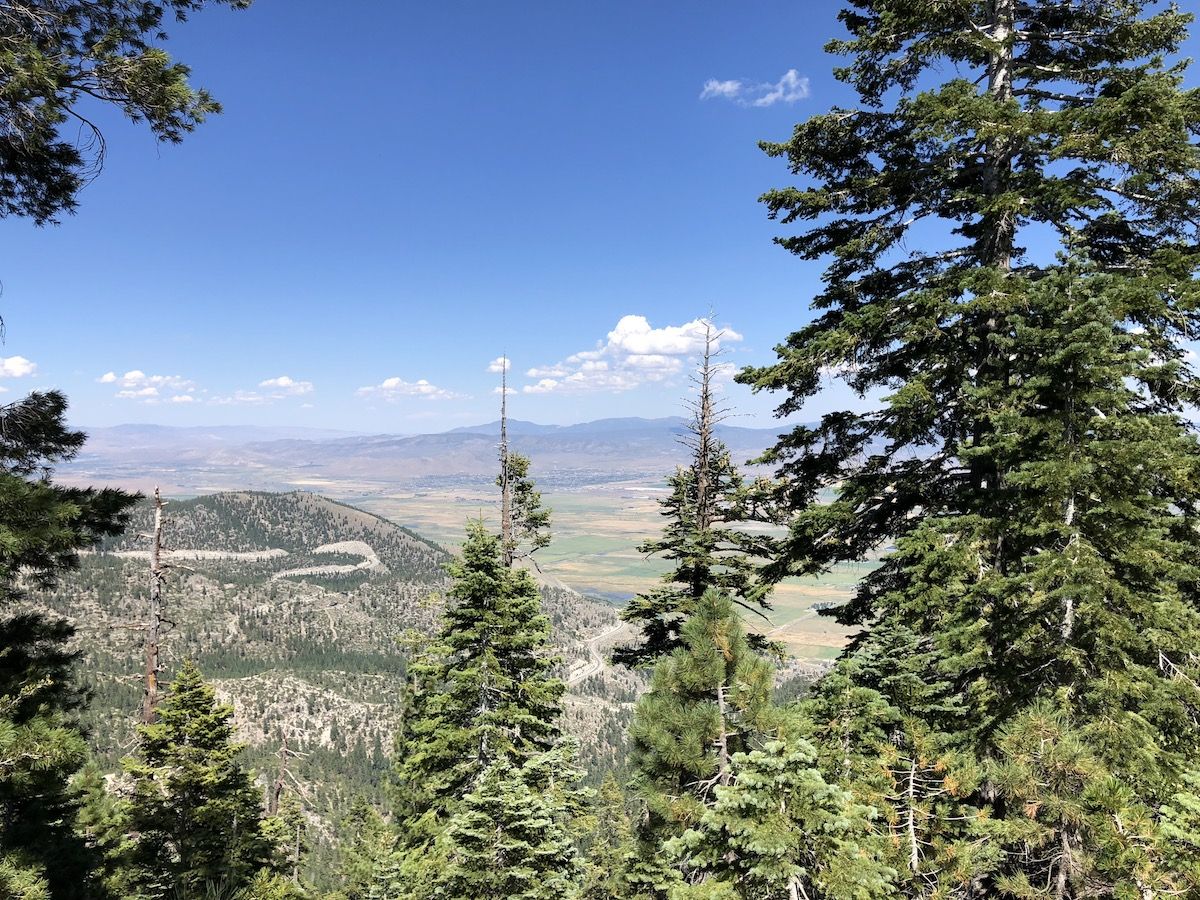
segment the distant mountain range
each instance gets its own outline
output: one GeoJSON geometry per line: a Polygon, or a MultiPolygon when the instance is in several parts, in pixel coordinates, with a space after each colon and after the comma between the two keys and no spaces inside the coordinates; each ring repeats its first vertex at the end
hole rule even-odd
{"type": "MultiPolygon", "coordinates": [[[[361,434],[311,429],[243,426],[223,427],[181,427],[130,425],[89,429],[89,441],[75,462],[59,470],[69,481],[120,484],[144,490],[158,482],[182,492],[238,488],[276,489],[309,485],[323,489],[346,484],[373,486],[438,482],[476,481],[495,472],[499,421],[431,435],[361,434]]],[[[547,425],[510,419],[509,432],[513,449],[532,457],[539,482],[547,485],[593,483],[666,474],[689,453],[680,441],[688,433],[683,417],[656,418],[612,418],[571,425],[547,425]]],[[[740,463],[772,445],[780,430],[722,425],[718,432],[740,463]]]]}

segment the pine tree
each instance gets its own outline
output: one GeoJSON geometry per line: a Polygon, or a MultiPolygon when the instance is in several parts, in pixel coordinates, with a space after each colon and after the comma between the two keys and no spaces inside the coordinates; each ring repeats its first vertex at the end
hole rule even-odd
{"type": "Polygon", "coordinates": [[[71,786],[79,804],[74,826],[76,832],[86,843],[99,862],[91,875],[88,886],[89,896],[97,898],[124,896],[128,891],[126,863],[132,846],[128,832],[128,805],[108,788],[107,780],[96,762],[89,762],[74,778],[71,786]]]}
{"type": "Polygon", "coordinates": [[[517,772],[503,755],[490,764],[449,823],[446,835],[448,866],[437,878],[437,896],[452,900],[570,900],[578,896],[580,865],[564,820],[567,811],[551,793],[541,793],[530,786],[558,772],[559,777],[574,783],[580,773],[559,771],[558,762],[533,757],[525,767],[538,766],[539,772],[517,772]]]}
{"type": "Polygon", "coordinates": [[[588,836],[588,845],[585,863],[586,872],[581,897],[585,900],[624,900],[630,895],[626,869],[629,858],[634,852],[633,829],[624,792],[614,774],[608,771],[598,791],[593,813],[594,823],[588,836]]]}
{"type": "Polygon", "coordinates": [[[533,553],[549,545],[551,538],[549,531],[552,511],[542,506],[541,495],[529,473],[531,463],[528,457],[511,451],[508,438],[507,402],[509,390],[507,386],[508,358],[500,357],[502,379],[500,389],[501,405],[499,456],[500,468],[495,484],[501,489],[501,551],[504,564],[510,568],[521,558],[531,558],[533,553]],[[527,543],[529,549],[522,549],[522,545],[527,543]]]}
{"type": "Polygon", "coordinates": [[[560,740],[562,682],[552,675],[556,661],[549,653],[549,622],[541,611],[539,589],[527,571],[505,567],[498,537],[488,534],[481,523],[472,523],[460,557],[448,567],[453,581],[438,638],[428,653],[410,667],[415,688],[397,743],[395,772],[397,811],[407,845],[426,845],[444,826],[456,803],[476,784],[490,764],[504,757],[518,770],[529,759],[552,749],[560,740]]]}
{"type": "Polygon", "coordinates": [[[552,511],[542,506],[541,494],[530,474],[531,460],[526,456],[509,450],[502,461],[505,470],[497,478],[496,484],[504,490],[508,489],[510,497],[510,526],[508,543],[505,548],[505,559],[511,564],[520,559],[530,559],[533,553],[549,545],[551,541],[549,530],[552,511]]]}
{"type": "Polygon", "coordinates": [[[720,333],[705,321],[704,349],[694,381],[697,397],[689,406],[691,414],[685,443],[692,452],[691,462],[668,478],[669,494],[659,501],[661,515],[667,520],[661,537],[644,542],[637,550],[646,555],[659,555],[673,564],[660,587],[634,597],[623,609],[620,616],[640,631],[638,643],[616,648],[613,661],[630,666],[648,666],[681,645],[681,628],[705,592],[713,587],[728,593],[741,608],[760,616],[769,610],[769,585],[759,577],[757,560],[769,554],[774,544],[765,532],[751,533],[733,526],[744,521],[772,521],[765,482],[747,484],[716,430],[729,411],[720,406],[714,383],[717,375],[720,333]]]}
{"type": "MultiPolygon", "coordinates": [[[[853,58],[838,75],[857,89],[862,106],[811,118],[786,143],[766,146],[814,183],[766,194],[773,217],[815,224],[780,243],[807,260],[832,255],[815,320],[780,346],[778,364],[742,373],[744,382],[789,393],[779,411],[796,413],[832,371],[861,393],[883,394],[876,410],[827,414],[817,426],[794,429],[766,458],[780,466],[782,499],[796,510],[778,572],[814,573],[890,542],[895,546],[838,616],[866,630],[815,703],[833,710],[836,691],[868,689],[899,723],[902,756],[890,755],[868,726],[852,738],[851,760],[893,769],[950,753],[972,778],[935,788],[920,808],[937,845],[978,847],[972,873],[918,863],[902,889],[905,896],[1161,896],[1186,877],[1153,852],[1164,844],[1164,804],[1186,792],[1183,779],[1200,749],[1194,646],[1199,638],[1196,589],[1197,443],[1184,415],[1200,396],[1184,345],[1198,333],[1196,263],[1200,106],[1181,86],[1182,66],[1169,64],[1190,19],[1175,9],[1132,0],[1116,2],[914,4],[898,0],[862,0],[841,15],[852,37],[831,47],[853,58]],[[923,671],[882,648],[906,629],[924,661],[923,671]],[[1062,255],[1028,254],[1021,244],[1057,235],[1062,255]],[[936,68],[957,75],[939,86],[927,76],[936,68]],[[832,504],[814,503],[825,488],[837,490],[832,504]]],[[[889,790],[892,822],[904,816],[903,792],[889,790]]],[[[877,790],[866,774],[855,790],[877,790]]]]}
{"type": "Polygon", "coordinates": [[[8,603],[20,598],[22,584],[51,588],[60,572],[78,566],[78,552],[96,545],[103,537],[121,533],[129,519],[128,510],[139,498],[119,490],[70,488],[56,485],[49,479],[55,464],[73,459],[87,440],[82,432],[69,430],[65,425],[66,397],[58,391],[32,392],[28,397],[0,408],[0,589],[8,603]]]}
{"type": "Polygon", "coordinates": [[[251,776],[239,763],[242,746],[234,742],[233,709],[217,702],[215,694],[192,661],[182,664],[165,699],[159,704],[156,724],[139,726],[138,756],[125,760],[125,768],[133,783],[130,811],[130,829],[138,837],[132,856],[137,897],[200,897],[214,885],[236,890],[250,885],[256,874],[271,864],[272,848],[263,831],[262,797],[251,776]]]}
{"type": "Polygon", "coordinates": [[[656,666],[649,691],[639,700],[630,729],[632,784],[645,809],[638,828],[638,859],[629,876],[643,896],[663,896],[679,876],[661,854],[665,842],[697,824],[715,799],[715,786],[730,783],[732,754],[752,749],[779,726],[779,716],[771,701],[774,668],[752,650],[730,598],[712,589],[704,595],[683,628],[683,644],[656,666]]]}
{"type": "Polygon", "coordinates": [[[732,782],[717,788],[717,800],[695,827],[668,844],[666,852],[683,858],[688,871],[688,885],[672,891],[671,900],[715,900],[722,897],[766,900],[770,898],[860,900],[889,897],[892,872],[883,864],[878,839],[872,839],[869,821],[871,810],[856,803],[849,793],[826,782],[816,764],[816,752],[805,740],[769,740],[761,749],[734,755],[732,782]]]}
{"type": "Polygon", "coordinates": [[[78,565],[78,552],[123,529],[135,497],[119,491],[60,487],[51,481],[53,465],[74,458],[86,436],[65,426],[66,399],[60,392],[34,393],[0,408],[0,598],[9,609],[0,611],[0,799],[0,882],[13,897],[45,895],[60,900],[88,895],[102,861],[71,828],[79,806],[68,781],[86,760],[86,747],[76,719],[85,699],[73,675],[77,653],[71,646],[75,631],[68,622],[39,613],[11,611],[28,586],[52,588],[59,573],[78,565]]]}
{"type": "MultiPolygon", "coordinates": [[[[168,11],[178,22],[209,4],[202,0],[168,0],[158,3],[130,3],[123,0],[15,0],[0,7],[0,47],[3,51],[0,78],[7,88],[0,100],[0,118],[8,124],[0,139],[0,216],[28,216],[41,225],[75,209],[78,193],[103,166],[105,143],[89,104],[106,101],[132,121],[145,124],[157,139],[175,143],[221,107],[207,92],[189,85],[190,68],[175,61],[156,42],[164,40],[163,20],[168,11]]],[[[238,8],[248,6],[250,0],[213,0],[238,8]]]]}
{"type": "Polygon", "coordinates": [[[394,854],[395,837],[380,814],[360,795],[354,799],[345,821],[341,823],[337,872],[341,896],[349,900],[366,900],[375,882],[388,875],[382,871],[394,854]]]}

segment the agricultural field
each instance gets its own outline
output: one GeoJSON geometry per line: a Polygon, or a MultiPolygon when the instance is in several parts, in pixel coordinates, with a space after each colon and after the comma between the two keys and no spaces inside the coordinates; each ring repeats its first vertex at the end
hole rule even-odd
{"type": "MultiPolygon", "coordinates": [[[[650,586],[669,568],[664,561],[637,552],[638,545],[656,535],[660,520],[657,500],[667,489],[662,480],[634,480],[543,492],[543,501],[553,509],[553,544],[537,553],[537,562],[544,575],[587,594],[619,603],[650,586]]],[[[814,604],[845,601],[871,564],[846,564],[821,577],[790,580],[777,589],[768,621],[748,615],[747,626],[768,634],[799,659],[822,660],[834,658],[847,641],[848,631],[815,611],[814,604]]],[[[487,484],[423,490],[395,490],[380,494],[345,497],[346,501],[409,528],[451,549],[461,541],[466,522],[482,515],[485,521],[495,515],[495,490],[487,484]]]]}

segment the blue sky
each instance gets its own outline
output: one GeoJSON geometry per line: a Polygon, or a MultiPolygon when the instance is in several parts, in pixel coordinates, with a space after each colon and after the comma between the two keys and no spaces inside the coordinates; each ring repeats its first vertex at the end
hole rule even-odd
{"type": "MultiPolygon", "coordinates": [[[[295,424],[363,430],[420,431],[496,417],[490,361],[507,352],[517,390],[543,380],[524,376],[605,344],[624,316],[642,316],[652,329],[684,325],[711,310],[744,339],[729,344],[733,363],[767,361],[772,345],[804,319],[817,272],[772,245],[774,230],[755,198],[787,175],[756,148],[758,139],[786,137],[794,122],[842,97],[820,45],[837,30],[835,3],[482,2],[333,4],[311,0],[258,0],[247,13],[213,9],[172,30],[170,49],[226,107],[180,146],[158,146],[145,132],[106,116],[108,165],[83,195],[79,213],[42,230],[22,221],[4,221],[1,308],[8,334],[0,353],[33,361],[36,374],[2,381],[11,393],[33,386],[64,388],[78,423],[295,424]],[[699,99],[708,80],[747,82],[740,104],[726,96],[699,99]],[[792,69],[796,73],[771,105],[747,105],[770,91],[792,69]],[[284,390],[261,383],[283,377],[297,383],[284,390]]],[[[608,415],[674,415],[686,387],[660,371],[637,379],[515,395],[513,416],[567,423],[608,415]]],[[[771,404],[734,389],[736,404],[765,423],[771,404]]]]}
{"type": "MultiPolygon", "coordinates": [[[[513,362],[511,415],[543,422],[571,422],[611,415],[677,414],[693,339],[686,325],[710,311],[740,339],[725,342],[734,364],[768,362],[773,344],[806,320],[820,272],[771,244],[777,230],[755,198],[789,179],[785,168],[757,150],[757,140],[786,138],[795,122],[850,97],[820,47],[839,31],[836,2],[549,2],[331,3],[312,0],[258,0],[247,13],[215,8],[174,29],[169,47],[227,108],[179,146],[158,146],[146,132],[104,115],[109,154],[105,171],[82,195],[80,211],[54,228],[4,221],[0,308],[6,327],[0,382],[10,393],[52,385],[68,391],[76,423],[291,424],[369,431],[421,432],[495,418],[497,376],[488,364],[503,353],[513,362]]],[[[729,396],[751,424],[768,424],[772,402],[734,386],[729,396]]]]}

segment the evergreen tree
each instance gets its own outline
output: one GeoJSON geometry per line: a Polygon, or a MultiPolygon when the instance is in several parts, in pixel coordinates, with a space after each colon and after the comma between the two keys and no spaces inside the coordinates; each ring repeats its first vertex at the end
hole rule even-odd
{"type": "Polygon", "coordinates": [[[733,756],[733,780],[717,789],[717,800],[695,827],[667,845],[667,852],[684,858],[689,883],[672,891],[670,900],[716,900],[721,897],[766,900],[835,898],[841,900],[891,897],[890,879],[893,873],[883,864],[878,840],[872,838],[869,820],[872,811],[856,803],[848,792],[826,783],[816,764],[816,751],[804,740],[773,740],[757,750],[733,756]]]}
{"type": "Polygon", "coordinates": [[[89,879],[89,896],[99,898],[110,896],[118,899],[127,894],[127,875],[126,864],[132,844],[128,832],[128,805],[108,789],[107,780],[96,762],[89,762],[77,775],[71,784],[79,806],[75,821],[75,830],[93,852],[98,861],[97,867],[89,879]]]}
{"type": "MultiPolygon", "coordinates": [[[[75,632],[69,623],[41,613],[0,611],[0,801],[0,882],[14,896],[69,898],[86,896],[97,878],[98,856],[71,830],[79,805],[68,781],[85,761],[86,750],[76,717],[85,700],[73,674],[77,652],[70,647],[75,632]]],[[[59,573],[78,565],[78,551],[95,545],[103,536],[120,533],[136,498],[123,492],[62,487],[50,481],[54,464],[74,458],[86,436],[65,426],[66,399],[60,392],[36,393],[0,408],[0,598],[9,608],[22,599],[25,585],[52,588],[59,573]]]]}
{"type": "Polygon", "coordinates": [[[598,791],[593,814],[594,823],[590,831],[585,865],[586,871],[582,896],[583,900],[623,900],[630,895],[626,868],[629,858],[635,851],[633,829],[624,792],[613,773],[608,771],[598,791]]]}
{"type": "MultiPolygon", "coordinates": [[[[77,194],[103,166],[105,143],[87,106],[95,101],[108,102],[133,122],[144,122],[157,139],[175,143],[220,107],[206,91],[190,87],[188,67],[175,61],[156,43],[164,39],[163,18],[169,13],[178,21],[209,4],[204,0],[168,0],[158,3],[95,0],[15,0],[0,7],[0,77],[6,88],[0,98],[0,117],[7,124],[0,137],[0,216],[27,216],[41,225],[75,209],[77,194]]],[[[236,8],[248,6],[250,0],[213,0],[236,8]]]]}
{"type": "Polygon", "coordinates": [[[552,511],[542,506],[541,494],[529,473],[531,462],[527,456],[509,451],[502,460],[502,466],[506,469],[497,477],[496,484],[503,490],[507,488],[510,494],[510,536],[505,547],[505,558],[513,562],[521,558],[529,559],[534,552],[549,545],[551,541],[549,530],[552,511]]]}
{"type": "Polygon", "coordinates": [[[128,510],[139,498],[118,490],[71,488],[56,485],[49,479],[55,464],[73,459],[87,440],[83,433],[65,427],[66,398],[60,391],[32,392],[28,397],[0,408],[0,589],[9,603],[22,597],[19,580],[40,587],[53,587],[58,573],[78,566],[78,552],[96,545],[103,537],[121,533],[129,520],[128,510]]]}
{"type": "Polygon", "coordinates": [[[347,900],[365,900],[394,851],[395,837],[380,814],[361,796],[355,798],[341,828],[337,872],[340,888],[337,897],[347,900]]]}
{"type": "Polygon", "coordinates": [[[267,841],[274,849],[275,859],[271,867],[281,873],[286,873],[295,886],[301,883],[301,870],[310,845],[308,837],[309,827],[304,808],[298,797],[293,792],[286,792],[276,810],[264,820],[262,830],[267,841]]]}
{"type": "Polygon", "coordinates": [[[507,374],[510,363],[506,356],[499,359],[502,377],[500,389],[501,399],[500,435],[499,454],[500,470],[495,483],[501,490],[501,551],[504,564],[511,568],[519,558],[530,558],[536,551],[549,545],[551,536],[549,532],[551,511],[542,506],[541,496],[529,474],[530,462],[528,457],[511,451],[508,438],[507,419],[507,374]],[[526,541],[528,545],[527,551],[521,548],[526,541]]]}
{"type": "Polygon", "coordinates": [[[578,896],[580,867],[573,844],[564,821],[567,811],[552,792],[543,793],[530,786],[556,776],[571,783],[578,780],[579,772],[561,771],[561,757],[554,761],[546,756],[529,760],[525,767],[537,766],[538,772],[517,772],[505,756],[495,758],[451,819],[446,834],[448,865],[438,876],[436,896],[452,900],[570,900],[578,896]]]}
{"type": "Polygon", "coordinates": [[[638,701],[630,731],[633,788],[646,809],[639,823],[637,860],[629,876],[642,896],[663,896],[679,875],[661,854],[665,842],[697,824],[715,799],[715,786],[730,783],[732,754],[752,749],[780,725],[779,714],[770,701],[774,668],[752,650],[730,598],[712,589],[704,595],[683,628],[683,644],[656,666],[649,691],[638,701]]]}
{"type": "Polygon", "coordinates": [[[729,411],[720,407],[713,383],[719,369],[716,361],[720,335],[705,321],[704,351],[694,381],[698,398],[689,405],[692,414],[685,442],[693,454],[690,463],[668,478],[669,494],[659,501],[661,515],[668,520],[660,537],[639,545],[640,553],[659,555],[673,564],[660,587],[634,597],[623,609],[620,616],[640,631],[638,643],[616,648],[613,661],[630,666],[650,665],[679,646],[683,624],[707,590],[714,588],[727,592],[742,609],[761,615],[770,608],[767,597],[770,586],[758,577],[756,558],[765,557],[774,544],[765,533],[751,533],[733,526],[746,520],[771,521],[767,485],[761,481],[747,484],[716,430],[729,411]]]}
{"type": "MultiPolygon", "coordinates": [[[[799,124],[790,142],[766,147],[814,182],[765,195],[772,216],[815,224],[781,243],[805,259],[832,256],[816,319],[778,348],[779,363],[740,376],[755,387],[788,391],[780,412],[797,413],[831,370],[861,393],[885,394],[876,410],[834,413],[785,437],[766,458],[780,466],[782,499],[796,510],[776,574],[818,572],[891,541],[895,546],[838,617],[865,630],[812,706],[823,737],[835,734],[836,693],[868,692],[899,727],[900,755],[890,754],[867,720],[848,731],[857,790],[874,791],[872,764],[897,774],[948,754],[966,776],[932,788],[917,809],[932,836],[901,889],[906,896],[1157,896],[1178,888],[1187,867],[1152,856],[1165,842],[1164,806],[1187,793],[1184,777],[1200,749],[1194,646],[1198,638],[1195,529],[1200,455],[1184,414],[1200,397],[1184,343],[1200,333],[1195,282],[1200,106],[1170,62],[1190,20],[1176,9],[1143,2],[987,2],[933,5],[894,0],[860,0],[841,16],[852,37],[830,46],[853,57],[837,74],[856,88],[862,104],[799,124]],[[922,854],[969,845],[977,849],[971,872],[922,862],[922,854]],[[1029,255],[1020,245],[1035,233],[1060,238],[1063,256],[1029,255]],[[884,648],[907,632],[923,663],[918,668],[884,648]],[[926,76],[945,67],[957,76],[940,86],[926,76]],[[827,487],[837,490],[832,504],[814,503],[827,487]]],[[[887,819],[903,820],[906,809],[896,784],[887,819]]]]}
{"type": "Polygon", "coordinates": [[[472,523],[460,557],[448,566],[453,582],[437,641],[427,654],[412,665],[413,696],[396,745],[396,810],[407,844],[426,845],[444,826],[456,803],[477,784],[484,771],[498,759],[507,759],[517,771],[533,757],[552,749],[560,739],[562,682],[551,674],[557,661],[549,655],[549,620],[541,613],[539,589],[527,571],[505,567],[498,537],[488,534],[481,523],[472,523]]]}
{"type": "Polygon", "coordinates": [[[250,774],[238,764],[242,746],[234,742],[233,709],[217,702],[213,689],[205,682],[195,664],[187,660],[179,670],[164,701],[159,705],[157,723],[139,726],[138,757],[125,760],[125,768],[133,783],[130,812],[130,829],[137,837],[132,856],[137,897],[201,897],[216,884],[232,891],[248,887],[258,872],[271,865],[272,847],[263,832],[263,814],[260,793],[250,774]]]}

